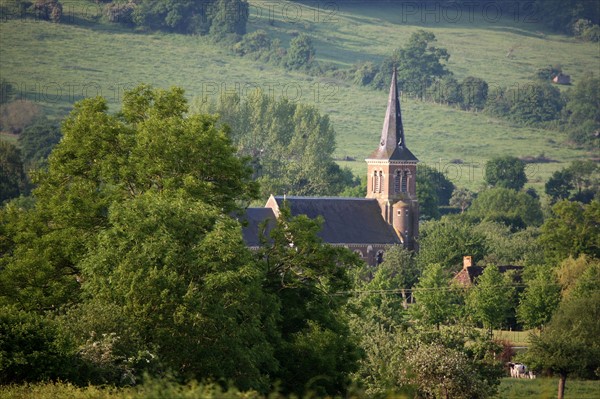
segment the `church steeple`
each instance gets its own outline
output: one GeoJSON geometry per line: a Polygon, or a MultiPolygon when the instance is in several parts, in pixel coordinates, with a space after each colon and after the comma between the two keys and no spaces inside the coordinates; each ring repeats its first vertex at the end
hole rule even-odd
{"type": "Polygon", "coordinates": [[[406,146],[397,85],[397,72],[395,67],[392,76],[387,107],[381,137],[378,149],[373,152],[369,158],[374,159],[403,160],[417,161],[417,158],[410,152],[406,146]]]}
{"type": "Polygon", "coordinates": [[[419,220],[419,208],[416,190],[416,168],[418,160],[406,146],[397,85],[397,73],[394,68],[387,106],[379,146],[366,160],[368,168],[368,179],[367,198],[372,198],[377,200],[381,209],[382,217],[396,232],[403,245],[410,249],[417,249],[416,240],[418,236],[419,220]]]}

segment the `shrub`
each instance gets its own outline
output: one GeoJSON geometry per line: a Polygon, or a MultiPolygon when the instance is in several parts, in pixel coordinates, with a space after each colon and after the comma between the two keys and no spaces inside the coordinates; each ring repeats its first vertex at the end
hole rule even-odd
{"type": "Polygon", "coordinates": [[[43,316],[30,312],[23,311],[13,306],[2,306],[0,310],[0,384],[27,382],[61,379],[68,377],[72,363],[65,344],[61,338],[56,324],[51,320],[43,316]]]}

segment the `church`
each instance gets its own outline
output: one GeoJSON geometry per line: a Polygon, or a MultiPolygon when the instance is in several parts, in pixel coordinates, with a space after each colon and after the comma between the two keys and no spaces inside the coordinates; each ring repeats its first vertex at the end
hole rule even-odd
{"type": "Polygon", "coordinates": [[[321,216],[324,220],[320,234],[321,238],[331,245],[347,247],[355,252],[368,264],[374,266],[382,262],[385,251],[393,245],[402,245],[408,249],[416,250],[419,224],[419,206],[416,194],[416,168],[418,160],[407,147],[404,132],[397,83],[397,75],[394,69],[382,131],[378,146],[365,161],[368,167],[367,174],[367,198],[277,196],[270,196],[264,208],[247,208],[243,232],[244,240],[249,247],[256,248],[259,244],[259,227],[266,219],[274,223],[282,207],[287,206],[293,215],[305,215],[311,218],[321,216]]]}

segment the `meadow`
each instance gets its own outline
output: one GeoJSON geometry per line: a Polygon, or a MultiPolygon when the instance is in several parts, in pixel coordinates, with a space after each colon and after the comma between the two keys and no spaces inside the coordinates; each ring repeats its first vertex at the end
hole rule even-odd
{"type": "MultiPolygon", "coordinates": [[[[185,385],[181,385],[167,381],[155,380],[133,388],[90,387],[76,387],[72,385],[63,383],[43,383],[0,387],[0,399],[29,399],[33,397],[37,399],[140,399],[144,398],[163,399],[182,399],[210,397],[214,399],[259,398],[263,396],[250,392],[242,392],[232,389],[223,393],[217,386],[192,383],[185,385]]],[[[551,399],[556,398],[557,390],[557,379],[546,377],[533,380],[505,378],[501,380],[495,399],[551,399]]],[[[575,399],[597,399],[600,395],[600,381],[585,381],[568,378],[564,397],[575,399]]],[[[389,395],[388,399],[406,399],[406,396],[389,395]]],[[[267,397],[274,398],[284,398],[278,394],[274,393],[267,397]]],[[[350,394],[348,398],[359,398],[359,394],[350,394]]]]}
{"type": "MultiPolygon", "coordinates": [[[[558,378],[543,377],[545,378],[537,378],[533,380],[523,379],[504,378],[501,382],[497,394],[494,398],[499,399],[521,399],[525,398],[532,399],[553,399],[557,397],[558,378]]],[[[600,381],[591,381],[571,379],[567,379],[565,391],[565,398],[580,399],[597,399],[600,395],[600,381]]]]}
{"type": "MultiPolygon", "coordinates": [[[[113,110],[117,108],[125,90],[141,82],[147,82],[159,87],[182,86],[192,101],[214,100],[221,94],[235,92],[241,95],[257,87],[274,96],[281,96],[316,105],[322,113],[329,114],[337,134],[336,158],[356,160],[339,162],[361,176],[367,171],[364,161],[378,141],[388,93],[354,85],[347,81],[307,75],[234,55],[228,47],[201,36],[139,32],[104,21],[101,11],[93,1],[77,0],[64,3],[64,23],[56,24],[44,21],[18,18],[0,21],[0,76],[13,84],[18,98],[27,98],[40,104],[46,111],[56,115],[64,115],[78,99],[98,95],[106,96],[113,110]]],[[[459,79],[472,75],[485,79],[491,87],[524,85],[539,67],[559,63],[575,82],[587,71],[597,71],[600,60],[597,44],[585,43],[546,31],[532,16],[531,10],[513,10],[497,17],[478,12],[456,14],[442,8],[429,14],[388,3],[303,3],[251,1],[248,31],[264,29],[287,45],[292,37],[301,32],[310,35],[316,47],[318,61],[346,68],[359,61],[380,61],[395,48],[403,45],[410,34],[420,28],[435,32],[439,46],[447,48],[451,56],[447,66],[459,79]]],[[[407,144],[422,162],[446,172],[457,185],[477,189],[481,186],[484,162],[497,155],[535,156],[542,155],[557,162],[527,165],[530,184],[540,190],[551,173],[573,160],[589,157],[590,153],[571,147],[560,133],[550,130],[519,126],[483,113],[468,112],[404,97],[402,102],[407,144]]]]}

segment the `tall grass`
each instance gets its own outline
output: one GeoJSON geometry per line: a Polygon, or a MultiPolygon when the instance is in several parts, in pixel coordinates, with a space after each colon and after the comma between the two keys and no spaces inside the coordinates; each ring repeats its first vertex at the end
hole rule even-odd
{"type": "MultiPolygon", "coordinates": [[[[0,399],[145,399],[182,399],[201,398],[224,399],[251,399],[265,397],[253,392],[241,392],[233,388],[225,391],[216,385],[192,383],[183,385],[164,380],[154,380],[136,387],[122,388],[89,386],[85,387],[78,387],[65,383],[46,383],[0,386],[0,399]]],[[[503,378],[499,387],[496,399],[549,399],[556,398],[558,380],[554,378],[538,378],[534,380],[503,378]]],[[[600,381],[590,381],[567,379],[565,397],[576,399],[597,399],[600,395],[600,381]]],[[[271,393],[268,398],[284,398],[276,393],[271,393]]],[[[390,395],[388,399],[400,399],[406,397],[390,395]]]]}
{"type": "MultiPolygon", "coordinates": [[[[521,399],[525,398],[532,399],[551,399],[557,397],[558,382],[558,378],[537,378],[533,380],[525,379],[504,378],[501,382],[496,399],[521,399]]],[[[596,399],[600,397],[600,381],[592,381],[567,379],[565,394],[565,398],[580,399],[596,399]]]]}

